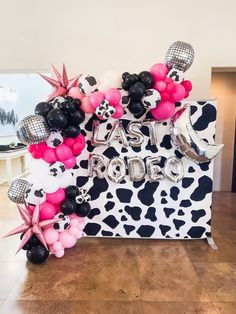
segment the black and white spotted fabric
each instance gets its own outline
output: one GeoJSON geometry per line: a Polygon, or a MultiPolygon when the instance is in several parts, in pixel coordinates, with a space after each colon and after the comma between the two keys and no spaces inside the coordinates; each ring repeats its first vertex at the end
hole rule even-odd
{"type": "MultiPolygon", "coordinates": [[[[145,135],[145,140],[142,147],[134,148],[130,147],[124,148],[117,141],[110,147],[105,146],[95,147],[91,145],[92,119],[84,122],[83,128],[87,143],[82,155],[78,157],[78,172],[77,185],[86,188],[91,196],[91,211],[84,232],[88,236],[100,236],[135,238],[188,239],[205,238],[211,234],[211,215],[213,162],[198,165],[180,154],[171,142],[169,132],[170,134],[169,122],[163,122],[159,127],[159,142],[156,147],[149,144],[148,130],[145,126],[141,129],[145,135]],[[184,166],[184,177],[179,183],[174,183],[166,179],[156,182],[150,183],[147,179],[139,182],[131,182],[128,175],[122,183],[115,184],[106,178],[102,179],[88,177],[88,158],[90,153],[103,155],[107,163],[113,156],[119,156],[125,159],[128,157],[137,156],[144,158],[148,156],[162,156],[162,167],[167,157],[175,156],[180,158],[184,166]]],[[[191,117],[194,128],[202,139],[210,143],[214,143],[216,112],[216,105],[214,101],[200,102],[191,102],[191,117]]],[[[110,119],[102,124],[106,131],[104,135],[109,132],[112,126],[110,122],[115,120],[110,119]]],[[[123,121],[125,125],[129,122],[128,114],[123,121]]]]}

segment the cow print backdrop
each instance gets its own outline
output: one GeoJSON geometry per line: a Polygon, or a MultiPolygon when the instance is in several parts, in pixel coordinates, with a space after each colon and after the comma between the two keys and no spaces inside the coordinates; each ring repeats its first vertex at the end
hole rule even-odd
{"type": "MultiPolygon", "coordinates": [[[[91,196],[90,204],[92,208],[84,232],[84,236],[137,238],[176,239],[186,239],[205,238],[211,235],[211,214],[212,192],[213,161],[198,165],[183,156],[171,142],[169,122],[162,122],[159,127],[159,142],[157,146],[150,145],[147,127],[142,127],[142,131],[145,135],[145,140],[142,147],[131,147],[125,148],[116,141],[111,147],[105,146],[95,147],[91,145],[92,131],[92,119],[85,121],[83,128],[87,141],[87,145],[82,154],[78,159],[79,173],[77,180],[77,186],[86,188],[91,196]],[[179,183],[174,183],[166,179],[156,182],[149,182],[147,178],[139,182],[131,182],[128,175],[123,182],[117,184],[109,180],[106,175],[104,179],[100,179],[94,176],[93,178],[88,177],[88,159],[90,153],[102,155],[107,163],[113,156],[119,156],[123,158],[138,156],[144,159],[148,156],[162,156],[161,161],[162,167],[167,157],[176,156],[181,159],[184,167],[184,177],[179,183]]],[[[191,105],[191,118],[194,128],[198,133],[200,137],[210,143],[214,143],[216,112],[216,106],[215,101],[193,101],[191,105]]],[[[111,130],[113,118],[103,123],[104,135],[111,130]]],[[[125,115],[122,121],[125,126],[133,118],[125,115]]]]}

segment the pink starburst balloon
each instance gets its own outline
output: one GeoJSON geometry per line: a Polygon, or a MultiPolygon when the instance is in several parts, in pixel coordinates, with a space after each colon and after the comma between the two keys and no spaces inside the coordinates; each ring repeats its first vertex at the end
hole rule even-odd
{"type": "Polygon", "coordinates": [[[62,74],[61,75],[57,69],[56,69],[54,65],[52,65],[52,67],[56,77],[56,79],[55,79],[39,73],[39,75],[49,83],[54,89],[53,93],[49,95],[48,100],[49,101],[54,98],[60,96],[66,96],[70,90],[71,89],[74,87],[76,87],[78,82],[79,76],[77,76],[71,79],[68,79],[67,72],[65,65],[64,63],[63,66],[62,74]]]}
{"type": "Polygon", "coordinates": [[[23,219],[24,223],[7,233],[4,237],[6,237],[20,233],[24,233],[22,240],[18,249],[16,253],[18,253],[31,237],[34,234],[43,245],[48,249],[46,242],[43,235],[43,231],[42,228],[47,226],[60,220],[59,218],[40,221],[39,220],[39,204],[37,204],[34,210],[33,214],[31,214],[31,212],[27,205],[26,204],[24,208],[18,205],[17,206],[22,219],[23,219]]]}

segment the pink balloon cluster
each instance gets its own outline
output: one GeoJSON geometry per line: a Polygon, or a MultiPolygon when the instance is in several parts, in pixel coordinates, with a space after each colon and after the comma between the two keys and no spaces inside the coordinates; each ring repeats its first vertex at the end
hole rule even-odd
{"type": "Polygon", "coordinates": [[[81,153],[85,146],[85,140],[84,135],[80,134],[75,138],[68,138],[64,139],[63,143],[58,146],[54,148],[50,147],[49,148],[45,142],[44,142],[37,144],[33,144],[29,145],[28,150],[31,154],[33,158],[37,159],[41,159],[41,158],[48,163],[52,163],[57,161],[61,161],[65,166],[68,170],[69,169],[73,168],[76,162],[76,158],[75,156],[79,155],[81,153]]]}
{"type": "Polygon", "coordinates": [[[61,258],[64,254],[64,250],[67,248],[71,248],[76,244],[77,240],[81,238],[82,237],[82,233],[85,225],[85,219],[74,214],[70,216],[70,224],[68,229],[61,232],[54,229],[52,225],[46,228],[43,232],[44,237],[45,241],[49,247],[50,251],[50,252],[54,253],[57,258],[61,258]]]}
{"type": "Polygon", "coordinates": [[[155,83],[154,84],[154,89],[158,90],[161,96],[161,101],[156,108],[152,109],[151,112],[155,119],[160,120],[165,120],[173,116],[175,109],[175,103],[180,101],[189,96],[189,93],[192,89],[192,85],[190,81],[184,80],[180,83],[175,82],[172,78],[168,77],[169,69],[166,65],[161,63],[157,63],[152,66],[149,72],[153,75],[155,83]]]}
{"type": "MultiPolygon", "coordinates": [[[[109,106],[113,107],[115,112],[111,115],[114,119],[118,119],[122,117],[124,113],[124,109],[122,105],[120,103],[121,98],[121,94],[119,90],[116,88],[110,88],[103,92],[95,92],[90,95],[88,101],[89,99],[89,105],[92,109],[93,107],[93,112],[96,112],[96,110],[102,103],[104,100],[109,106]]],[[[97,115],[99,119],[103,120],[103,118],[99,115],[97,115]]],[[[83,104],[82,107],[83,109],[83,104]]]]}

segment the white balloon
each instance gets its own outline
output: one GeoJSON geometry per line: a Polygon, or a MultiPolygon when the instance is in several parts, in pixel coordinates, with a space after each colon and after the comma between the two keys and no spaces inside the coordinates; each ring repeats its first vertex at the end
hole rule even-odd
{"type": "Polygon", "coordinates": [[[115,71],[108,71],[101,76],[98,81],[98,90],[100,91],[104,91],[110,88],[120,88],[122,83],[122,78],[121,74],[115,71]]]}

